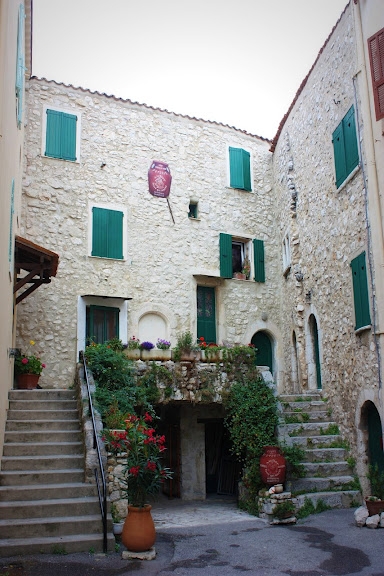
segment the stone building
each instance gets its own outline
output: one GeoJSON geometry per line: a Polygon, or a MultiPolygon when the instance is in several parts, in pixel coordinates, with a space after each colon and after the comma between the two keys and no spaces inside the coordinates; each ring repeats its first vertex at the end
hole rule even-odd
{"type": "MultiPolygon", "coordinates": [[[[269,365],[279,393],[320,390],[329,398],[336,418],[354,450],[360,481],[364,482],[368,459],[382,463],[383,377],[383,230],[381,197],[384,190],[383,161],[383,16],[379,0],[351,0],[331,33],[282,122],[273,142],[215,122],[208,122],[44,79],[30,78],[26,92],[25,163],[21,235],[60,254],[60,266],[54,286],[42,288],[19,305],[17,329],[20,347],[32,337],[40,344],[47,366],[41,386],[66,387],[72,384],[77,359],[88,338],[118,336],[124,341],[133,336],[154,342],[163,337],[175,344],[178,334],[187,330],[210,341],[247,344],[252,341],[262,352],[262,364],[269,365]],[[169,198],[154,196],[148,192],[148,171],[154,160],[168,164],[173,179],[169,198]],[[251,262],[250,280],[233,277],[243,268],[245,257],[251,262]]],[[[186,433],[194,425],[199,434],[197,411],[182,415],[186,433]]]]}

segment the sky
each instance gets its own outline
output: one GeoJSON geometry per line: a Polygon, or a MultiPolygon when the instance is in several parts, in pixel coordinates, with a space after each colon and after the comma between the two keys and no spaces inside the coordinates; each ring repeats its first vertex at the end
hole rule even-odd
{"type": "Polygon", "coordinates": [[[223,123],[266,138],[273,138],[302,81],[309,71],[318,53],[347,4],[347,0],[166,0],[161,2],[153,0],[33,0],[33,75],[113,95],[185,115],[223,123]]]}

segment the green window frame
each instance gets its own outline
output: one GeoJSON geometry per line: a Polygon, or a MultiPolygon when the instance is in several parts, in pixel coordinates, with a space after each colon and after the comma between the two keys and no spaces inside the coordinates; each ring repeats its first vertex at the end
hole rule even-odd
{"type": "Polygon", "coordinates": [[[334,151],[334,157],[336,177],[336,187],[339,188],[349,175],[359,164],[359,157],[355,117],[354,106],[352,106],[333,133],[332,140],[334,151]]]}
{"type": "Polygon", "coordinates": [[[25,9],[23,4],[20,4],[19,8],[18,17],[17,44],[16,67],[15,93],[16,95],[16,112],[18,129],[21,129],[22,124],[23,106],[24,84],[25,65],[24,42],[25,9]]]}
{"type": "MultiPolygon", "coordinates": [[[[225,278],[232,278],[234,270],[233,269],[232,250],[233,242],[240,242],[246,245],[248,241],[233,239],[232,235],[223,233],[220,233],[219,238],[220,262],[220,277],[225,278]]],[[[265,281],[265,268],[264,245],[264,241],[259,239],[252,239],[253,247],[254,269],[254,281],[264,283],[265,281]]],[[[244,257],[250,253],[248,249],[244,251],[244,257]]]]}
{"type": "Polygon", "coordinates": [[[369,306],[369,297],[367,276],[366,263],[366,256],[365,251],[352,260],[350,265],[352,270],[353,289],[355,314],[355,330],[372,325],[371,324],[371,320],[369,306]]]}
{"type": "Polygon", "coordinates": [[[239,148],[229,147],[230,182],[230,187],[243,190],[250,191],[252,190],[251,183],[251,176],[250,153],[243,149],[239,148]]]}
{"type": "Polygon", "coordinates": [[[45,156],[64,160],[77,161],[76,152],[77,126],[78,116],[71,114],[50,109],[46,109],[46,141],[45,156]]]}
{"type": "Polygon", "coordinates": [[[100,257],[118,259],[123,259],[123,221],[124,215],[122,211],[93,207],[92,210],[92,251],[90,255],[100,257]]]}

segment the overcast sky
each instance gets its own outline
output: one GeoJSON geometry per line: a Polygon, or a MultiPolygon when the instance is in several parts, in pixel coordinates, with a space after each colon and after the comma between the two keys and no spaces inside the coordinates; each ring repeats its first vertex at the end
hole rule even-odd
{"type": "Polygon", "coordinates": [[[153,0],[33,0],[33,75],[103,92],[179,113],[224,123],[267,138],[273,137],[301,82],[311,67],[321,47],[347,4],[347,0],[166,0],[161,2],[153,0]]]}

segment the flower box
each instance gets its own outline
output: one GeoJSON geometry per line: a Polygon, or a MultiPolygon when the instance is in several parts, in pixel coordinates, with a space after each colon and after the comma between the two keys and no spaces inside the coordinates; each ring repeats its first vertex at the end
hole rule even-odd
{"type": "Polygon", "coordinates": [[[213,350],[215,349],[210,350],[209,347],[201,351],[201,361],[203,362],[210,363],[214,363],[222,361],[222,350],[213,350]]]}
{"type": "Polygon", "coordinates": [[[172,351],[169,349],[160,349],[154,348],[150,350],[141,350],[141,360],[146,361],[166,361],[171,360],[172,356],[172,351]]]}
{"type": "Polygon", "coordinates": [[[141,352],[139,348],[133,349],[128,349],[128,348],[124,350],[124,351],[127,357],[132,360],[139,360],[140,358],[140,352],[141,352]]]}

